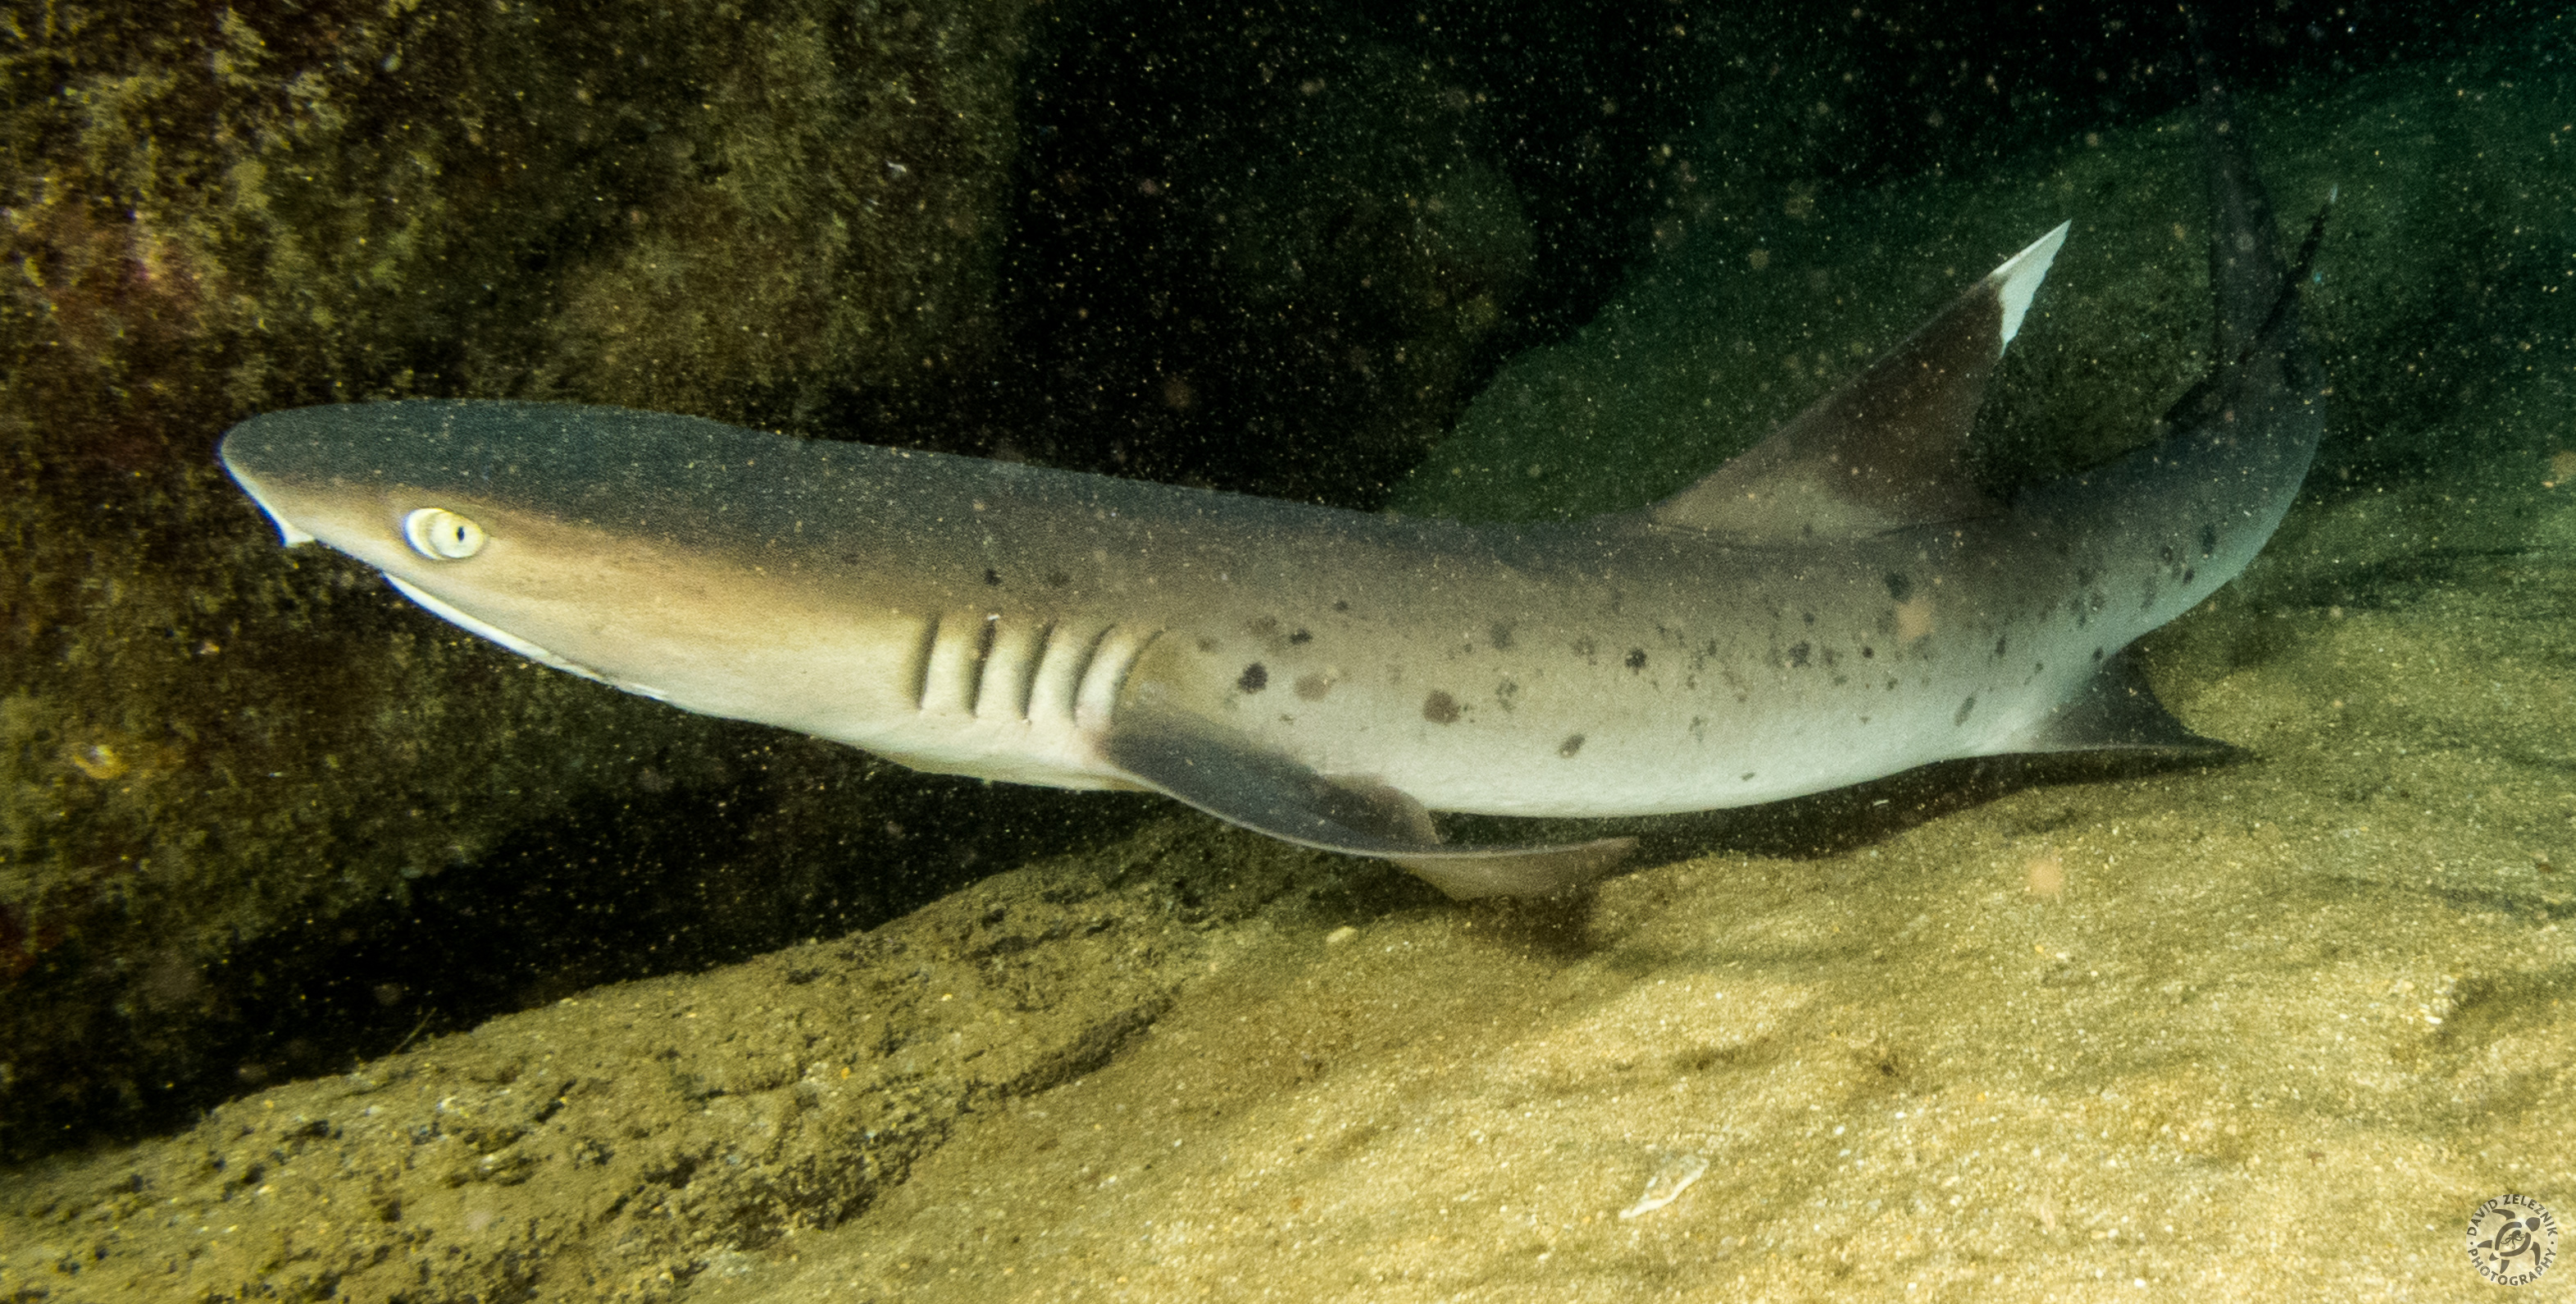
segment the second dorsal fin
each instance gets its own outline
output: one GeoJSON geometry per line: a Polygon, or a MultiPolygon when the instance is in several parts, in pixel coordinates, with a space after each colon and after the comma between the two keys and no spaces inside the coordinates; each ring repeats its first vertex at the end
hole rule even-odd
{"type": "Polygon", "coordinates": [[[2071,224],[2062,224],[2005,262],[1854,379],[1697,483],[1647,510],[1657,525],[1700,530],[1765,544],[1867,536],[1906,526],[1985,515],[1996,510],[1968,474],[1967,441],[1989,374],[2013,337],[2071,224]]]}

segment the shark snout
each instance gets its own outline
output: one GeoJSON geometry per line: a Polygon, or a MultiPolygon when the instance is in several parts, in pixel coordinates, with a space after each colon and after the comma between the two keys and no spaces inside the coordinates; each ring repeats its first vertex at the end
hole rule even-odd
{"type": "Polygon", "coordinates": [[[228,473],[275,525],[285,546],[293,546],[316,541],[316,535],[300,526],[279,504],[277,495],[264,484],[260,477],[245,466],[238,447],[241,438],[237,432],[224,440],[218,454],[228,473]]]}

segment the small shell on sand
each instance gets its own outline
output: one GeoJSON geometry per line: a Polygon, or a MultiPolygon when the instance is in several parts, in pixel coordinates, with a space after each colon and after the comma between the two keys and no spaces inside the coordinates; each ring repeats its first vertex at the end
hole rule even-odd
{"type": "Polygon", "coordinates": [[[1678,1153],[1666,1156],[1651,1177],[1637,1202],[1617,1216],[1622,1219],[1632,1219],[1671,1204],[1708,1169],[1708,1160],[1696,1154],[1678,1153]]]}

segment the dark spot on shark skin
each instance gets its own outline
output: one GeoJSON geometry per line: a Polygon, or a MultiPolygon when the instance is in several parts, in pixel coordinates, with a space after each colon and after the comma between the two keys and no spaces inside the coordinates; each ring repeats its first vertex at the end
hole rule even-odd
{"type": "Polygon", "coordinates": [[[2170,566],[2176,561],[2176,551],[2168,544],[2159,550],[2159,558],[2162,564],[2170,566]]]}
{"type": "Polygon", "coordinates": [[[988,586],[999,587],[1003,581],[995,569],[987,568],[983,573],[983,582],[988,586]]]}
{"type": "Polygon", "coordinates": [[[1045,586],[1052,588],[1063,588],[1071,585],[1071,577],[1064,571],[1049,571],[1044,579],[1045,586]]]}
{"type": "Polygon", "coordinates": [[[1245,627],[1246,632],[1258,639],[1267,641],[1276,638],[1279,624],[1276,618],[1264,616],[1248,621],[1245,627]]]}
{"type": "Polygon", "coordinates": [[[1461,710],[1455,699],[1447,691],[1433,690],[1426,697],[1422,710],[1423,717],[1432,723],[1446,725],[1456,722],[1461,716],[1461,710]]]}
{"type": "Polygon", "coordinates": [[[1213,653],[1219,646],[1218,642],[1212,638],[1202,636],[1196,640],[1197,649],[1202,653],[1213,653]]]}
{"type": "Polygon", "coordinates": [[[1287,641],[1292,645],[1301,645],[1312,641],[1313,636],[1309,631],[1301,627],[1292,632],[1287,641]]]}
{"type": "Polygon", "coordinates": [[[1816,623],[1816,617],[1813,612],[1804,613],[1802,618],[1805,625],[1811,626],[1816,623]]]}
{"type": "Polygon", "coordinates": [[[2218,536],[2213,524],[2205,524],[2201,527],[2200,536],[2201,555],[2205,559],[2213,555],[2218,536]]]}
{"type": "Polygon", "coordinates": [[[1896,691],[1899,687],[1899,679],[1891,678],[1886,681],[1886,689],[1891,692],[1896,691]]]}
{"type": "Polygon", "coordinates": [[[1496,651],[1509,650],[1514,644],[1512,623],[1496,622],[1490,626],[1488,633],[1490,645],[1496,651]]]}
{"type": "Polygon", "coordinates": [[[1756,776],[1756,772],[1746,772],[1739,776],[1741,781],[1748,782],[1754,780],[1756,776]]]}
{"type": "Polygon", "coordinates": [[[2104,657],[2104,649],[2098,645],[2092,652],[2092,660],[2097,663],[2101,662],[2104,657]]]}
{"type": "Polygon", "coordinates": [[[1954,726],[1963,726],[1975,707],[1977,699],[1972,695],[1966,698],[1954,716],[1954,726]]]}
{"type": "Polygon", "coordinates": [[[1497,703],[1504,711],[1515,710],[1519,686],[1516,682],[1506,679],[1498,683],[1495,695],[1497,703]]]}
{"type": "Polygon", "coordinates": [[[1585,741],[1585,735],[1578,734],[1568,736],[1557,750],[1560,757],[1566,759],[1573,759],[1581,749],[1585,741]]]}
{"type": "Polygon", "coordinates": [[[2187,565],[2182,572],[2182,581],[2186,586],[2193,582],[2196,576],[2196,569],[2187,565]]]}
{"type": "Polygon", "coordinates": [[[1247,666],[1237,681],[1237,687],[1246,694],[1262,692],[1268,685],[1268,672],[1262,663],[1255,662],[1247,666]]]}
{"type": "Polygon", "coordinates": [[[1333,610],[1338,613],[1349,611],[1349,603],[1344,600],[1336,600],[1333,604],[1333,610]]]}
{"type": "Polygon", "coordinates": [[[1874,648],[1868,645],[1864,645],[1861,650],[1861,654],[1864,659],[1870,659],[1874,658],[1874,648]]]}
{"type": "Polygon", "coordinates": [[[1802,668],[1809,664],[1812,649],[1809,643],[1802,641],[1791,646],[1788,650],[1789,665],[1802,668]]]}
{"type": "Polygon", "coordinates": [[[1572,643],[1572,650],[1589,665],[1594,664],[1598,647],[1591,638],[1581,638],[1572,643]]]}
{"type": "Polygon", "coordinates": [[[1647,655],[1643,649],[1631,649],[1624,659],[1624,664],[1633,672],[1641,672],[1647,663],[1647,655]]]}
{"type": "Polygon", "coordinates": [[[1901,604],[1909,600],[1912,590],[1911,579],[1902,572],[1889,572],[1884,579],[1885,585],[1892,600],[1901,604]]]}
{"type": "Polygon", "coordinates": [[[1821,650],[1820,657],[1821,664],[1828,669],[1835,668],[1838,664],[1840,654],[1829,646],[1821,650]]]}
{"type": "Polygon", "coordinates": [[[2008,636],[2000,636],[1995,646],[1994,655],[1999,660],[2007,654],[2008,636]]]}
{"type": "Polygon", "coordinates": [[[1321,700],[1331,691],[1334,680],[1321,673],[1308,673],[1295,680],[1294,691],[1299,698],[1310,701],[1321,700]]]}

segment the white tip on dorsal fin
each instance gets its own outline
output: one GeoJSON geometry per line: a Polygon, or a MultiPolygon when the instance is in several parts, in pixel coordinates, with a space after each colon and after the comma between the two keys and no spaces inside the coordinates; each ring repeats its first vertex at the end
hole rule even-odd
{"type": "Polygon", "coordinates": [[[1897,528],[1972,518],[1997,510],[1975,483],[1968,466],[1969,435],[1990,373],[2019,327],[2071,224],[2061,224],[1966,290],[1885,355],[1750,449],[1692,486],[1648,509],[1647,518],[1656,525],[1728,536],[1749,544],[1782,544],[1873,535],[1897,528]]]}
{"type": "Polygon", "coordinates": [[[2061,224],[1999,266],[1987,279],[1994,288],[2003,310],[1999,350],[2008,346],[2017,333],[2033,297],[2043,281],[2071,226],[2069,221],[2061,224]]]}

